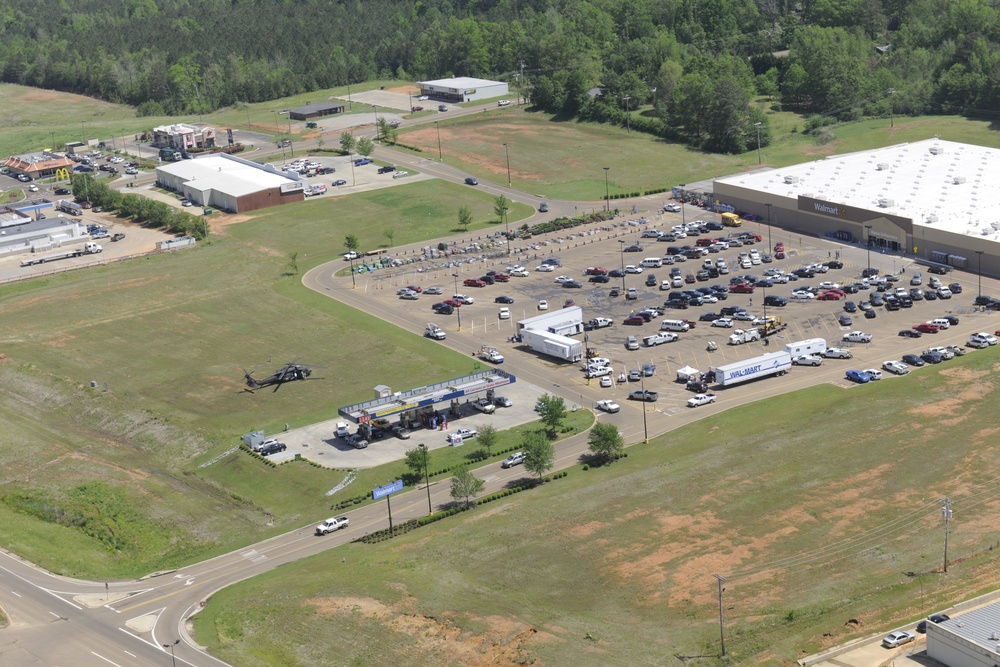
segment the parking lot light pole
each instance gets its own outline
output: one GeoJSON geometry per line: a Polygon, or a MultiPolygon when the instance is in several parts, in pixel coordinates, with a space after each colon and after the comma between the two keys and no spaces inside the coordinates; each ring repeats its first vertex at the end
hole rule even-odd
{"type": "Polygon", "coordinates": [[[773,252],[773,247],[771,243],[771,202],[766,204],[767,210],[767,220],[768,242],[768,253],[773,252]]]}
{"type": "Polygon", "coordinates": [[[985,251],[975,251],[978,257],[978,296],[982,296],[981,280],[982,276],[981,262],[983,253],[985,251]]]}
{"type": "MultiPolygon", "coordinates": [[[[461,305],[454,307],[457,315],[458,331],[461,331],[461,305]]],[[[458,294],[457,287],[457,281],[459,276],[458,272],[453,274],[455,288],[454,289],[454,294],[458,294]]]]}
{"type": "Polygon", "coordinates": [[[353,255],[355,251],[350,251],[351,254],[349,255],[350,259],[350,265],[352,281],[352,289],[356,289],[356,280],[354,268],[353,263],[353,259],[354,259],[353,255]]]}
{"type": "Polygon", "coordinates": [[[439,151],[439,162],[443,161],[441,143],[440,130],[438,121],[435,121],[435,125],[437,133],[437,139],[439,151]]]}
{"type": "Polygon", "coordinates": [[[756,129],[757,143],[758,161],[758,165],[762,164],[761,154],[760,137],[760,133],[761,123],[757,121],[754,125],[756,129]]]}
{"type": "Polygon", "coordinates": [[[610,167],[603,167],[605,172],[606,188],[606,211],[610,213],[610,204],[609,191],[608,178],[608,174],[610,167]]]}
{"type": "Polygon", "coordinates": [[[421,443],[419,446],[422,452],[425,471],[425,481],[427,493],[428,505],[428,510],[429,514],[433,514],[429,484],[428,452],[426,444],[421,443]]]}
{"type": "Polygon", "coordinates": [[[644,383],[645,374],[641,366],[639,366],[640,378],[643,395],[643,416],[644,438],[644,443],[648,445],[648,433],[646,411],[646,405],[648,402],[646,398],[644,383]]]}
{"type": "Polygon", "coordinates": [[[169,648],[171,653],[173,667],[176,667],[176,661],[174,653],[174,646],[179,643],[180,639],[176,639],[172,644],[164,644],[162,645],[164,649],[169,648]]]}
{"type": "Polygon", "coordinates": [[[510,240],[511,240],[509,232],[508,219],[509,221],[508,215],[509,207],[504,206],[503,211],[505,228],[506,246],[506,254],[509,258],[511,254],[510,244],[510,240]]]}
{"type": "Polygon", "coordinates": [[[870,278],[871,270],[870,256],[871,252],[871,231],[874,225],[866,225],[864,226],[867,231],[866,235],[867,255],[867,260],[868,270],[867,272],[870,278]]]}
{"type": "Polygon", "coordinates": [[[509,151],[508,144],[504,143],[503,145],[505,149],[506,163],[508,179],[508,187],[511,187],[512,183],[511,176],[509,156],[509,151]]]}
{"type": "Polygon", "coordinates": [[[623,293],[625,290],[625,284],[624,261],[623,255],[625,240],[619,239],[620,247],[621,273],[622,271],[622,287],[623,293]]]}

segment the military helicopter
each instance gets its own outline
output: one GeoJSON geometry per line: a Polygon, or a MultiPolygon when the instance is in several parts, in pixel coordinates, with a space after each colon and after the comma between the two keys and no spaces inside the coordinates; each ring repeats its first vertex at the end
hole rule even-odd
{"type": "Polygon", "coordinates": [[[315,367],[299,363],[297,358],[284,366],[271,375],[258,380],[253,377],[253,371],[248,371],[244,368],[244,374],[246,385],[251,393],[255,390],[274,385],[274,392],[284,383],[293,381],[309,379],[315,367]]]}

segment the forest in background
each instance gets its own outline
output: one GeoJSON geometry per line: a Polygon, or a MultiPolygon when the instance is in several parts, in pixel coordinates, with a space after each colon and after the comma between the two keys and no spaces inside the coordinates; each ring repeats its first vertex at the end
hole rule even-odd
{"type": "Polygon", "coordinates": [[[0,0],[0,77],[3,81],[78,93],[135,106],[140,115],[183,115],[382,78],[415,80],[459,76],[498,78],[520,87],[536,107],[565,116],[619,124],[717,152],[738,153],[755,148],[758,128],[763,146],[770,140],[767,116],[756,101],[762,97],[813,117],[806,130],[832,122],[894,113],[993,115],[1000,109],[1000,22],[996,8],[986,0],[807,0],[795,3],[765,0],[38,0],[28,3],[0,0]]]}

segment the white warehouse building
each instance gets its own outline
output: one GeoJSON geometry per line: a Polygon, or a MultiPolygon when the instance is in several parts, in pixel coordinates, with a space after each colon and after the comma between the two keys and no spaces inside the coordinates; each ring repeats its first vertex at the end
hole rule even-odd
{"type": "Polygon", "coordinates": [[[304,200],[304,181],[295,173],[282,171],[270,164],[263,165],[228,154],[215,154],[194,159],[165,164],[157,168],[157,185],[179,193],[199,206],[209,206],[232,213],[245,212],[304,200]]]}
{"type": "Polygon", "coordinates": [[[435,100],[457,103],[504,96],[509,95],[509,88],[508,83],[468,77],[458,77],[446,79],[417,82],[418,87],[422,95],[426,95],[435,100]]]}
{"type": "Polygon", "coordinates": [[[713,181],[713,197],[721,206],[754,215],[776,227],[855,244],[871,244],[871,248],[904,254],[930,262],[977,271],[981,260],[983,273],[1000,275],[1000,183],[995,176],[1000,170],[1000,150],[934,138],[871,150],[831,156],[811,162],[724,177],[713,181]]]}

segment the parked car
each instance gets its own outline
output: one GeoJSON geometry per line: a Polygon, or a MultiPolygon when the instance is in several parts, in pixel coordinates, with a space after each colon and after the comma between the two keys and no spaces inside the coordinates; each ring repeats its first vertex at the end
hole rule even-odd
{"type": "Polygon", "coordinates": [[[856,370],[848,370],[845,375],[848,380],[861,384],[867,383],[871,381],[871,378],[867,372],[856,370]]]}
{"type": "MultiPolygon", "coordinates": [[[[610,413],[616,413],[620,411],[620,407],[617,403],[609,399],[605,400],[598,401],[596,405],[599,410],[610,413]]],[[[606,378],[610,381],[610,377],[606,378]]]]}
{"type": "Polygon", "coordinates": [[[459,438],[464,441],[477,437],[478,432],[474,429],[470,428],[461,428],[445,436],[448,442],[454,442],[455,438],[459,438]]]}
{"type": "Polygon", "coordinates": [[[798,365],[821,366],[824,358],[817,354],[810,354],[806,355],[801,355],[792,358],[792,365],[798,365]]]}
{"type": "Polygon", "coordinates": [[[902,361],[906,364],[911,367],[920,367],[924,366],[926,362],[919,356],[915,354],[907,354],[902,356],[902,361]]]}
{"type": "Polygon", "coordinates": [[[275,453],[284,451],[288,448],[284,443],[278,442],[272,442],[263,446],[258,452],[263,456],[268,456],[275,453]]]}
{"type": "Polygon", "coordinates": [[[914,641],[916,637],[914,633],[907,631],[894,631],[884,638],[881,645],[886,648],[896,648],[910,642],[914,641]]]}
{"type": "Polygon", "coordinates": [[[919,623],[916,627],[916,631],[920,633],[926,633],[926,630],[928,621],[937,624],[939,624],[951,618],[945,614],[934,614],[919,623]]]}
{"type": "Polygon", "coordinates": [[[658,399],[658,393],[650,390],[641,389],[630,392],[628,396],[629,400],[636,400],[650,402],[656,402],[658,399]]]}
{"type": "Polygon", "coordinates": [[[850,350],[843,348],[832,347],[826,349],[823,353],[824,358],[829,358],[850,359],[853,355],[850,350]]]}
{"type": "Polygon", "coordinates": [[[888,360],[883,363],[883,369],[897,375],[904,375],[908,373],[910,369],[908,365],[900,361],[894,360],[888,360]]]}

